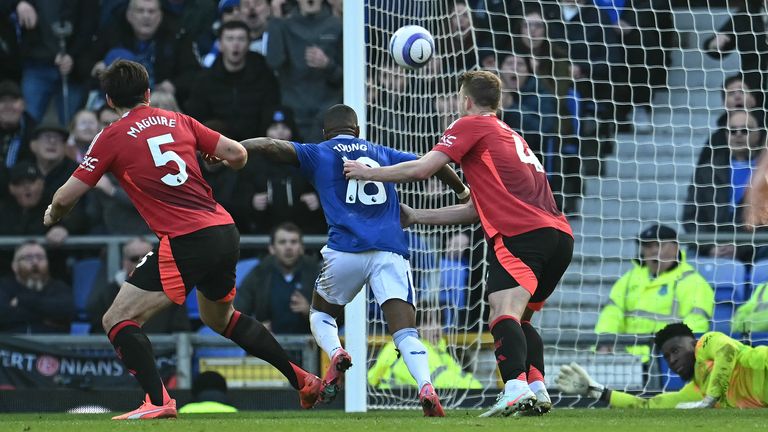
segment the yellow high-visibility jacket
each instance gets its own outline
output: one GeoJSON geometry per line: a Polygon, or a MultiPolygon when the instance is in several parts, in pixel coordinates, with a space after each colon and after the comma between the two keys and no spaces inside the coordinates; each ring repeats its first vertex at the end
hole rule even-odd
{"type": "Polygon", "coordinates": [[[732,325],[732,330],[738,332],[761,332],[768,331],[768,283],[764,283],[757,286],[749,300],[743,305],[736,310],[732,325]]]}
{"type": "MultiPolygon", "coordinates": [[[[682,321],[691,328],[694,333],[703,333],[709,330],[714,308],[714,291],[707,281],[685,260],[683,252],[678,265],[654,278],[648,269],[638,263],[615,283],[611,290],[609,302],[604,305],[595,328],[595,333],[652,335],[670,323],[682,321]]],[[[643,357],[644,363],[649,360],[650,346],[636,346],[626,349],[631,353],[643,357]]]]}
{"type": "MultiPolygon", "coordinates": [[[[436,388],[483,389],[482,384],[469,373],[463,371],[461,367],[447,350],[447,344],[445,339],[441,339],[436,347],[426,340],[422,340],[427,351],[428,361],[432,383],[436,388]]],[[[417,386],[416,381],[411,375],[403,359],[397,354],[395,344],[391,341],[382,347],[377,356],[375,364],[368,371],[367,378],[370,385],[385,389],[402,386],[417,386]]]]}

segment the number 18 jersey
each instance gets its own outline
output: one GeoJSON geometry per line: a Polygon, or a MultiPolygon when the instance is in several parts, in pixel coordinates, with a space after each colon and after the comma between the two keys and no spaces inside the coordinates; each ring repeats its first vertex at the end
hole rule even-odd
{"type": "Polygon", "coordinates": [[[341,252],[386,251],[408,257],[408,245],[405,233],[401,228],[399,203],[396,190],[392,183],[347,180],[343,172],[343,161],[348,160],[355,160],[373,167],[394,165],[401,162],[418,159],[415,155],[398,151],[347,135],[340,135],[330,140],[317,144],[307,144],[293,143],[298,156],[301,172],[314,186],[319,196],[329,229],[328,247],[341,252]]]}
{"type": "Polygon", "coordinates": [[[493,115],[473,115],[460,118],[449,126],[432,150],[444,153],[456,163],[460,164],[471,188],[472,198],[486,233],[491,239],[498,234],[509,237],[543,228],[554,228],[572,236],[572,230],[565,216],[558,210],[544,169],[525,141],[505,123],[493,115]]]}
{"type": "Polygon", "coordinates": [[[194,119],[183,114],[140,105],[106,128],[95,137],[82,162],[72,176],[93,187],[106,171],[113,173],[149,227],[160,237],[175,237],[208,227],[233,223],[231,216],[214,200],[211,188],[203,178],[198,164],[197,151],[214,154],[220,134],[204,126],[194,119]]]}

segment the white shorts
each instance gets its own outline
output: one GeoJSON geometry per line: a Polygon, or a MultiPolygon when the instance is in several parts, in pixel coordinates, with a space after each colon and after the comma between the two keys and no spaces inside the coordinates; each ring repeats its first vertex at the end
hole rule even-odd
{"type": "Polygon", "coordinates": [[[379,306],[390,299],[400,299],[415,305],[415,293],[409,261],[396,253],[381,251],[370,251],[355,253],[337,251],[325,246],[321,251],[323,258],[323,266],[320,274],[315,284],[315,289],[320,296],[331,304],[345,305],[353,299],[366,283],[370,287],[379,306]]]}

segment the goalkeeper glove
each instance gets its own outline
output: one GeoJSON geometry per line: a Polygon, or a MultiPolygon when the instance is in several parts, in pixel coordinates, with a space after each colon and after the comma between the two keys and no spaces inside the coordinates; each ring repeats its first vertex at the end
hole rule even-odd
{"type": "Polygon", "coordinates": [[[676,409],[690,409],[709,408],[713,408],[718,400],[710,396],[705,396],[701,401],[680,403],[676,405],[676,409]]]}
{"type": "Polygon", "coordinates": [[[569,365],[562,365],[558,376],[555,381],[558,387],[562,392],[570,394],[576,394],[596,399],[601,398],[606,389],[603,385],[593,380],[585,370],[581,366],[574,362],[569,365]]]}

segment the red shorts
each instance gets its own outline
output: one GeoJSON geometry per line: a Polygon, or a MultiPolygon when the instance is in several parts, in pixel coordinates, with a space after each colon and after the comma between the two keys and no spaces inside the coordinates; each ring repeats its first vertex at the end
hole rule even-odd
{"type": "Polygon", "coordinates": [[[141,289],[148,291],[163,291],[175,304],[183,304],[188,293],[195,287],[209,300],[223,302],[233,301],[235,294],[235,269],[239,256],[239,233],[234,224],[209,227],[174,238],[163,237],[158,244],[138,265],[127,281],[141,289]]]}
{"type": "Polygon", "coordinates": [[[572,257],[574,241],[573,237],[563,232],[553,228],[543,228],[511,237],[495,236],[491,241],[495,253],[489,255],[489,267],[486,291],[487,294],[521,286],[530,293],[531,297],[528,308],[534,310],[540,310],[546,300],[553,292],[570,263],[572,257]]]}

